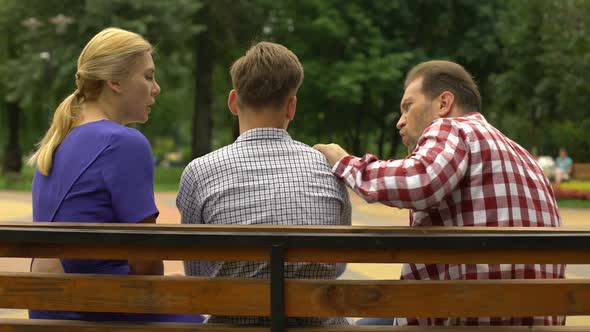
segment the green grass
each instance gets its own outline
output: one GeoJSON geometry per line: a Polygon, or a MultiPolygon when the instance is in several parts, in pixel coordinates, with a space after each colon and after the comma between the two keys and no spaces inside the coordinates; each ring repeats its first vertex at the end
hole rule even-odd
{"type": "Polygon", "coordinates": [[[562,188],[567,189],[587,190],[590,191],[590,181],[574,180],[570,181],[566,181],[561,184],[562,188]]]}
{"type": "MultiPolygon", "coordinates": [[[[31,184],[34,173],[34,169],[30,167],[24,167],[21,174],[11,174],[4,176],[0,176],[0,190],[31,191],[31,184]]],[[[155,191],[177,191],[183,168],[170,168],[166,169],[160,168],[156,168],[155,173],[155,191]]]]}
{"type": "MultiPolygon", "coordinates": [[[[590,208],[590,201],[585,200],[567,199],[560,199],[558,203],[559,208],[590,208]]],[[[590,191],[590,181],[576,180],[567,181],[562,183],[561,186],[562,188],[566,189],[585,190],[590,191]]]]}
{"type": "Polygon", "coordinates": [[[561,208],[590,208],[590,201],[585,200],[567,199],[560,199],[562,200],[558,200],[558,207],[561,208]]]}
{"type": "Polygon", "coordinates": [[[155,182],[154,189],[156,192],[167,191],[178,191],[179,182],[184,168],[180,167],[175,167],[166,169],[160,168],[156,168],[155,175],[155,182]]]}
{"type": "Polygon", "coordinates": [[[0,190],[8,190],[27,191],[31,191],[31,183],[34,172],[34,169],[30,167],[23,167],[21,174],[8,174],[0,177],[0,190]]]}
{"type": "MultiPolygon", "coordinates": [[[[590,208],[590,201],[585,200],[567,199],[562,199],[558,201],[558,206],[561,208],[590,208]]],[[[574,180],[562,182],[561,187],[567,189],[583,190],[590,191],[590,181],[574,180]]]]}

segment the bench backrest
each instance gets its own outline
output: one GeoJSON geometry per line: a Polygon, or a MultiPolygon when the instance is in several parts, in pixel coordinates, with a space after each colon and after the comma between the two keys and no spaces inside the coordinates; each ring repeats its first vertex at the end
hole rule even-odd
{"type": "MultiPolygon", "coordinates": [[[[590,280],[514,280],[418,281],[384,280],[312,280],[284,279],[283,262],[288,261],[319,262],[416,263],[590,263],[590,230],[577,229],[485,228],[336,227],[236,226],[139,225],[8,223],[0,223],[0,255],[6,257],[35,257],[191,260],[271,261],[272,279],[208,278],[173,276],[111,276],[28,273],[0,273],[0,308],[122,312],[195,313],[223,315],[243,315],[272,316],[274,331],[283,330],[286,316],[307,317],[466,317],[489,316],[574,315],[590,315],[590,280]]],[[[19,323],[3,321],[0,325],[0,331],[13,331],[19,323]]],[[[155,330],[172,328],[165,324],[148,324],[155,330]]],[[[103,324],[91,331],[111,331],[103,324]]],[[[29,321],[26,332],[37,322],[29,321]]],[[[191,327],[178,325],[175,330],[191,327]]]]}
{"type": "Polygon", "coordinates": [[[590,178],[590,163],[574,163],[572,169],[572,177],[579,179],[586,179],[590,178]]]}

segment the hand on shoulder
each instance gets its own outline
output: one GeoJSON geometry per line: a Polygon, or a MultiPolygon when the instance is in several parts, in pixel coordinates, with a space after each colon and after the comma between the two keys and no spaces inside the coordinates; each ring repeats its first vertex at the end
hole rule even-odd
{"type": "Polygon", "coordinates": [[[333,143],[328,144],[317,144],[312,147],[319,151],[325,156],[329,163],[332,167],[342,158],[349,155],[344,149],[337,144],[333,143]]]}

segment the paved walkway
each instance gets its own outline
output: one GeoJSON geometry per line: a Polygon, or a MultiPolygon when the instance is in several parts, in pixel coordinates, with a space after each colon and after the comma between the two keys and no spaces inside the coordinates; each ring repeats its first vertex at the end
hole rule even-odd
{"type": "MultiPolygon", "coordinates": [[[[351,198],[353,206],[353,212],[352,217],[354,225],[365,226],[404,226],[408,224],[408,210],[393,208],[378,204],[368,204],[352,193],[351,198]]],[[[19,221],[28,222],[32,219],[31,200],[31,193],[21,192],[0,192],[0,210],[2,214],[0,221],[19,221]]],[[[401,264],[365,264],[348,264],[342,279],[399,279],[401,264]]],[[[160,213],[157,223],[172,224],[179,223],[180,217],[175,205],[176,192],[156,193],[156,200],[160,213]]],[[[565,208],[560,211],[565,226],[571,227],[590,228],[590,209],[577,209],[565,208]]],[[[30,259],[6,258],[0,258],[0,271],[22,272],[28,271],[30,259]]],[[[567,278],[590,278],[590,265],[568,265],[567,272],[567,278]]],[[[27,316],[25,310],[0,309],[0,317],[7,318],[22,318],[27,316]]],[[[165,261],[165,270],[167,274],[176,273],[183,273],[182,263],[178,261],[165,261]]],[[[590,325],[590,316],[567,317],[567,325],[590,325]]]]}

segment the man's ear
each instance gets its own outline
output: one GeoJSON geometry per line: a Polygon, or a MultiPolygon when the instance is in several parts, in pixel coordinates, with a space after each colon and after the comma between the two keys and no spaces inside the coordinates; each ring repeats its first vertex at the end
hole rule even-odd
{"type": "Polygon", "coordinates": [[[443,117],[449,116],[452,112],[452,110],[456,107],[455,103],[455,99],[454,94],[448,91],[444,91],[438,98],[439,106],[437,111],[438,115],[442,118],[443,117]]]}
{"type": "Polygon", "coordinates": [[[234,88],[229,92],[228,99],[228,107],[231,113],[236,116],[238,115],[237,100],[237,94],[234,88]]]}
{"type": "Polygon", "coordinates": [[[294,95],[289,98],[287,105],[287,118],[291,121],[293,120],[296,112],[297,101],[297,97],[294,95]]]}
{"type": "Polygon", "coordinates": [[[114,92],[118,94],[122,93],[123,90],[121,85],[120,82],[116,81],[111,81],[107,80],[106,83],[109,88],[114,92]]]}

